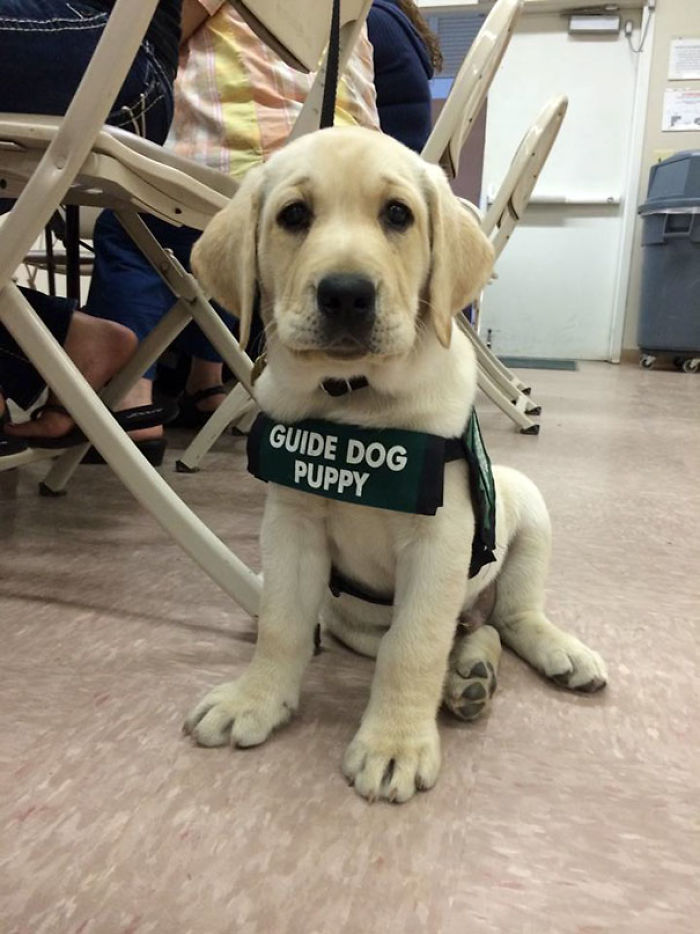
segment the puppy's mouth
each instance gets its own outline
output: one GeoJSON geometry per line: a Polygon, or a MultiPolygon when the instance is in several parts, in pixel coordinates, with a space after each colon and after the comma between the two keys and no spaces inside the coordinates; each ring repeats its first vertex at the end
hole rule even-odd
{"type": "Polygon", "coordinates": [[[348,335],[339,338],[335,338],[327,344],[319,348],[321,352],[332,359],[341,360],[357,360],[372,354],[372,349],[369,343],[360,339],[353,335],[348,335]]]}
{"type": "Polygon", "coordinates": [[[376,362],[401,355],[405,352],[402,348],[397,350],[383,347],[369,338],[365,341],[353,335],[343,338],[335,337],[331,340],[321,340],[315,341],[311,344],[292,341],[284,341],[286,348],[300,360],[312,362],[327,361],[332,361],[339,364],[369,360],[376,362]]]}
{"type": "Polygon", "coordinates": [[[336,333],[330,334],[315,334],[311,339],[293,340],[288,339],[284,341],[288,349],[300,358],[313,360],[328,359],[339,361],[348,361],[359,360],[371,356],[377,356],[377,349],[374,345],[370,335],[366,337],[345,332],[341,334],[336,333]]]}

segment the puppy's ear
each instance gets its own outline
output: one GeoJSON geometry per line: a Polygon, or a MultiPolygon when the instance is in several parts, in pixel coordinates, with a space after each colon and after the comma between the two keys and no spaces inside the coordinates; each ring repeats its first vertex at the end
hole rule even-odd
{"type": "Polygon", "coordinates": [[[249,337],[256,292],[257,270],[257,232],[260,207],[263,167],[255,167],[247,173],[239,189],[226,207],[216,214],[194,246],[191,257],[192,269],[205,291],[239,319],[239,344],[245,348],[249,337]]]}
{"type": "Polygon", "coordinates": [[[427,299],[431,322],[441,344],[446,347],[450,345],[452,317],[478,295],[490,276],[494,255],[490,241],[481,231],[475,219],[454,195],[442,170],[436,166],[426,165],[425,184],[429,209],[431,233],[431,267],[427,288],[427,299]]]}

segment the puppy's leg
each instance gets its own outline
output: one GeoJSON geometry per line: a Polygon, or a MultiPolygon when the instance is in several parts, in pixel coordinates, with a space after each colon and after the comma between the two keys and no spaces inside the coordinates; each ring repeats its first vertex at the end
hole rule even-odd
{"type": "Polygon", "coordinates": [[[498,631],[489,625],[483,625],[471,632],[462,632],[458,631],[449,657],[448,670],[443,691],[443,705],[461,720],[470,721],[477,719],[489,709],[492,697],[497,685],[497,672],[501,654],[501,644],[498,631]]]}
{"type": "Polygon", "coordinates": [[[438,776],[440,765],[440,745],[436,720],[455,623],[465,597],[464,555],[458,547],[446,547],[434,539],[435,531],[426,525],[422,534],[404,548],[398,562],[395,612],[391,627],[381,641],[369,702],[360,727],[344,756],[343,771],[358,793],[371,801],[380,798],[400,802],[408,800],[416,791],[432,787],[438,776]]]}
{"type": "Polygon", "coordinates": [[[504,643],[538,670],[559,684],[570,689],[588,693],[601,689],[607,681],[606,667],[601,657],[574,636],[561,630],[549,621],[544,612],[544,597],[551,543],[551,527],[545,504],[537,488],[524,476],[511,472],[516,489],[509,490],[516,502],[517,526],[498,580],[496,604],[491,622],[498,630],[504,643]]]}
{"type": "Polygon", "coordinates": [[[200,745],[215,746],[229,743],[243,747],[261,744],[274,728],[286,722],[297,708],[303,672],[313,652],[314,634],[320,607],[328,582],[330,567],[324,525],[323,501],[312,498],[300,508],[298,496],[271,486],[267,499],[261,533],[264,579],[258,638],[253,659],[241,678],[214,688],[191,712],[184,727],[200,745]]]}
{"type": "Polygon", "coordinates": [[[382,639],[391,623],[391,608],[372,605],[344,595],[338,598],[328,594],[321,612],[321,620],[322,630],[330,633],[342,644],[361,655],[376,658],[382,639]]]}

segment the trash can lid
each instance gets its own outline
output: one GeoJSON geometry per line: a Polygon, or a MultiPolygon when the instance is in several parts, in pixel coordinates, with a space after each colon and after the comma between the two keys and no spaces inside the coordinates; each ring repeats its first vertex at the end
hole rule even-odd
{"type": "Polygon", "coordinates": [[[679,212],[696,213],[700,208],[700,150],[690,150],[677,153],[653,166],[650,171],[647,199],[638,209],[638,213],[642,215],[653,213],[679,212]]]}
{"type": "Polygon", "coordinates": [[[700,197],[692,199],[682,199],[678,198],[672,199],[649,200],[643,203],[638,207],[637,212],[640,216],[647,216],[653,214],[691,214],[700,213],[700,197]]]}

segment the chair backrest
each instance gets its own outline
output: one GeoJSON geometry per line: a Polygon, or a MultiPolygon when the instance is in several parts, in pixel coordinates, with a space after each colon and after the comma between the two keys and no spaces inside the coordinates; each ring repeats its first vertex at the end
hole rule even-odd
{"type": "Polygon", "coordinates": [[[568,104],[567,97],[559,96],[548,102],[524,136],[511,162],[509,170],[485,216],[481,225],[484,232],[491,240],[497,256],[501,253],[513,230],[524,214],[539,175],[559,132],[568,104]]]}
{"type": "Polygon", "coordinates": [[[5,286],[61,201],[91,149],[97,135],[101,130],[132,63],[155,10],[158,0],[117,0],[91,60],[55,137],[50,144],[31,179],[22,192],[0,231],[0,290],[5,286]]]}
{"type": "MultiPolygon", "coordinates": [[[[372,0],[343,0],[340,9],[339,53],[338,70],[338,78],[342,75],[372,5],[372,0]]],[[[319,128],[326,73],[328,51],[318,69],[316,76],[288,138],[288,142],[319,128]]],[[[330,16],[331,0],[323,0],[327,3],[329,12],[325,43],[326,46],[330,29],[330,16]]]]}
{"type": "Polygon", "coordinates": [[[518,17],[522,9],[524,0],[498,0],[486,19],[463,61],[443,108],[423,149],[422,156],[429,162],[441,165],[447,174],[454,179],[458,170],[460,153],[486,97],[496,71],[511,37],[518,17]]]}
{"type": "MultiPolygon", "coordinates": [[[[251,0],[230,0],[257,34],[267,42],[289,65],[303,71],[316,71],[329,38],[332,6],[331,0],[251,0]]],[[[340,7],[340,27],[362,18],[363,8],[370,6],[363,0],[342,0],[340,7]]]]}

